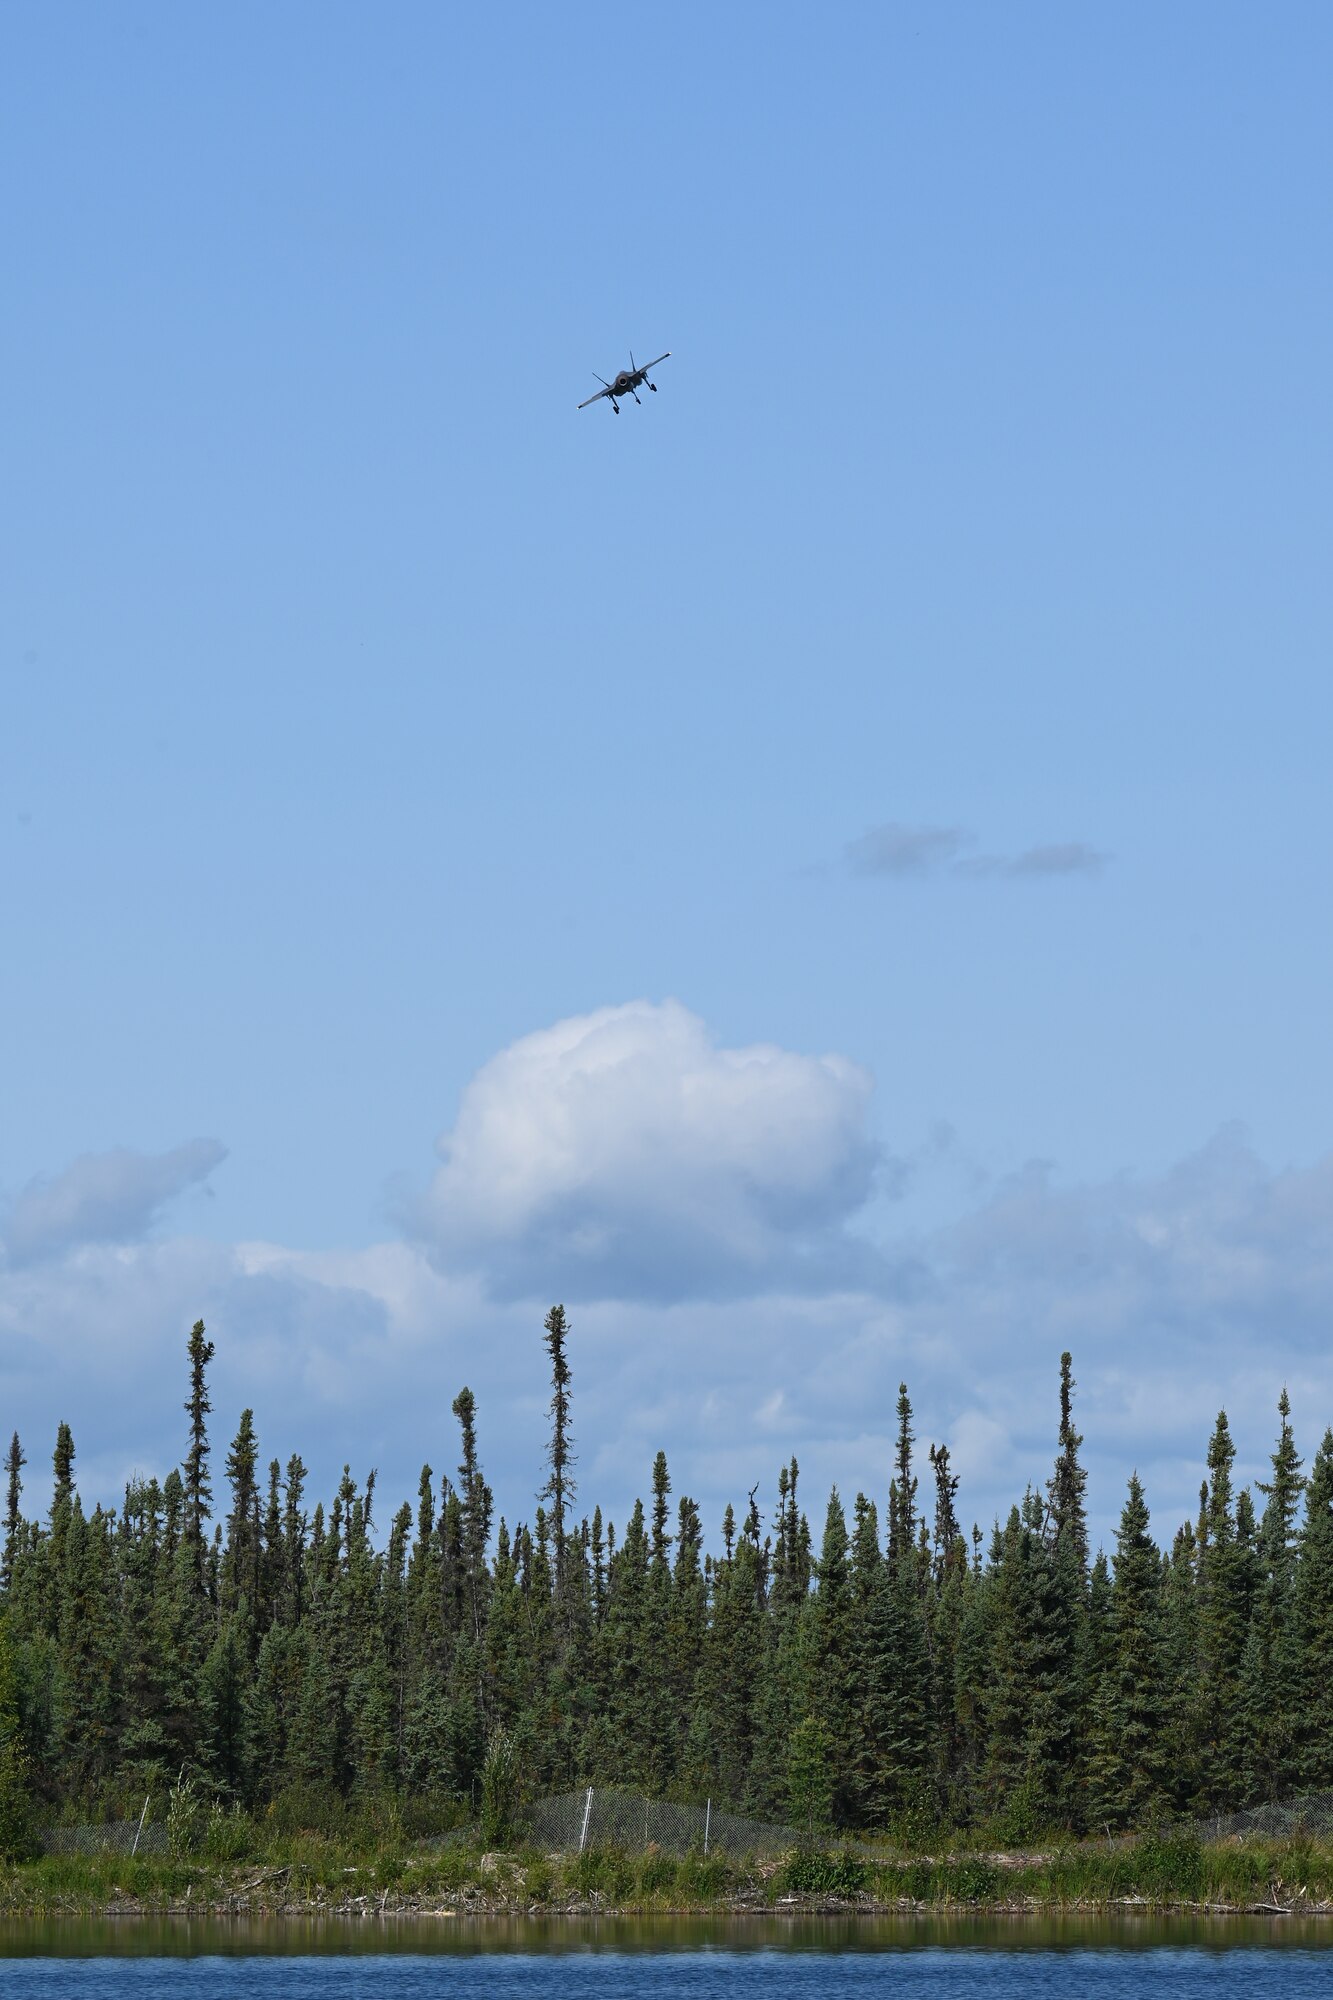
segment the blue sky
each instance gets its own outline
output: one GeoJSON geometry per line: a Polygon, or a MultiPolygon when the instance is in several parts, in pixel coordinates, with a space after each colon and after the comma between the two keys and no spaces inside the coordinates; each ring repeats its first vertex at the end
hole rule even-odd
{"type": "Polygon", "coordinates": [[[1208,7],[565,10],[54,5],[6,20],[0,69],[5,480],[0,488],[0,1427],[18,1424],[36,1474],[59,1417],[72,1421],[90,1493],[175,1457],[185,1332],[200,1312],[216,1334],[218,1431],[253,1402],[262,1445],[333,1477],[346,1457],[408,1493],[421,1460],[453,1465],[448,1401],[470,1380],[501,1506],[529,1511],[542,1429],[540,1315],[556,1295],[571,1307],[586,1492],[622,1510],[661,1443],[710,1518],[795,1449],[816,1487],[886,1488],[893,1391],[906,1375],[924,1436],[953,1439],[966,1508],[983,1519],[1048,1469],[1060,1346],[1072,1347],[1102,1523],[1137,1462],[1163,1533],[1193,1501],[1211,1415],[1226,1401],[1249,1470],[1268,1452],[1284,1379],[1307,1453],[1333,1415],[1333,1132],[1329,1113],[1330,316],[1327,9],[1208,7]],[[630,349],[673,352],[643,409],[574,406],[630,349]]]}

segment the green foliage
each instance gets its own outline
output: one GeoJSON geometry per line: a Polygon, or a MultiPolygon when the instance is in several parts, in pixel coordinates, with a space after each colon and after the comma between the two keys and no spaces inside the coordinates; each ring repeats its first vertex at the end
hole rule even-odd
{"type": "Polygon", "coordinates": [[[521,1775],[517,1747],[507,1731],[497,1728],[488,1744],[482,1771],[481,1798],[481,1830],[483,1840],[488,1847],[501,1848],[511,1845],[515,1836],[521,1789],[521,1775]]]}
{"type": "Polygon", "coordinates": [[[1196,1833],[1189,1829],[1149,1833],[1132,1851],[1129,1867],[1135,1891],[1151,1900],[1197,1900],[1203,1895],[1206,1874],[1204,1849],[1196,1833]]]}
{"type": "Polygon", "coordinates": [[[544,1856],[524,1857],[522,1876],[524,1892],[530,1903],[540,1906],[551,1902],[555,1891],[556,1878],[552,1863],[544,1856]]]}
{"type": "Polygon", "coordinates": [[[229,1809],[216,1799],[210,1805],[199,1843],[199,1851],[211,1861],[230,1863],[249,1858],[255,1851],[257,1843],[255,1825],[236,1802],[229,1809]]]}
{"type": "Polygon", "coordinates": [[[869,1872],[865,1860],[846,1850],[797,1849],[785,1864],[779,1880],[786,1893],[845,1898],[861,1894],[867,1886],[869,1872]]]}
{"type": "Polygon", "coordinates": [[[15,1733],[0,1738],[0,1862],[15,1863],[29,1859],[38,1851],[26,1761],[15,1733]]]}
{"type": "Polygon", "coordinates": [[[201,1849],[209,1818],[207,1804],[192,1777],[182,1774],[169,1793],[166,1820],[168,1847],[173,1856],[182,1859],[196,1855],[201,1849]]]}
{"type": "Polygon", "coordinates": [[[725,1856],[714,1854],[704,1856],[698,1852],[691,1852],[676,1863],[674,1893],[683,1903],[710,1902],[725,1894],[735,1883],[735,1870],[725,1856]]]}
{"type": "Polygon", "coordinates": [[[0,1615],[0,1862],[22,1862],[37,1852],[28,1759],[21,1739],[17,1672],[6,1618],[0,1615]]]}
{"type": "Polygon", "coordinates": [[[949,1901],[984,1902],[996,1900],[1002,1895],[1004,1886],[1002,1873],[994,1864],[983,1857],[974,1855],[946,1865],[936,1871],[935,1890],[949,1901]]]}
{"type": "MultiPolygon", "coordinates": [[[[476,1399],[459,1390],[457,1479],[423,1471],[415,1507],[378,1519],[373,1474],[308,1507],[303,1460],[264,1464],[254,1414],[247,1407],[223,1463],[228,1493],[214,1514],[207,1372],[215,1350],[200,1321],[191,1331],[180,1466],[128,1484],[122,1509],[83,1505],[69,1426],[57,1428],[50,1508],[39,1520],[23,1518],[20,1440],[10,1442],[0,1574],[0,1854],[28,1851],[34,1824],[136,1814],[146,1790],[165,1793],[173,1865],[218,1863],[295,1842],[314,1878],[357,1850],[390,1880],[411,1843],[474,1824],[488,1849],[514,1846],[527,1797],[609,1784],[792,1825],[810,1839],[835,1828],[956,1855],[961,1837],[1024,1848],[1194,1816],[1333,1784],[1333,1432],[1303,1478],[1285,1391],[1262,1511],[1232,1480],[1236,1449],[1224,1414],[1210,1440],[1200,1512],[1164,1553],[1152,1539],[1143,1489],[1132,1478],[1112,1561],[1090,1561],[1071,1356],[1061,1356],[1058,1446],[1049,1483],[1031,1490],[985,1550],[959,1532],[958,1481],[945,1447],[932,1447],[933,1503],[920,1507],[911,1402],[900,1385],[892,1479],[879,1499],[859,1494],[850,1521],[835,1488],[813,1539],[794,1458],[778,1472],[776,1500],[727,1508],[717,1549],[689,1496],[675,1497],[664,1453],[651,1462],[651,1505],[634,1504],[620,1536],[599,1511],[577,1521],[570,1326],[557,1306],[544,1323],[553,1392],[543,1500],[531,1521],[497,1525],[480,1461],[476,1399]]],[[[708,1895],[712,1855],[681,1864],[652,1856],[630,1888],[652,1899],[708,1895]]],[[[928,1893],[975,1897],[938,1862],[928,1893]]],[[[1078,1869],[1059,1860],[1069,1894],[1078,1869]]]]}
{"type": "Polygon", "coordinates": [[[787,1809],[792,1824],[803,1828],[818,1830],[828,1827],[832,1820],[835,1785],[833,1738],[820,1717],[809,1714],[796,1728],[790,1740],[787,1770],[787,1809]]]}
{"type": "Polygon", "coordinates": [[[674,1887],[677,1874],[676,1857],[651,1848],[645,1855],[638,1872],[638,1891],[641,1896],[651,1897],[674,1887]]]}
{"type": "Polygon", "coordinates": [[[591,1845],[571,1860],[569,1871],[570,1886],[578,1894],[585,1897],[599,1897],[610,1903],[624,1903],[632,1893],[635,1880],[635,1866],[631,1857],[623,1850],[614,1845],[591,1845]]]}

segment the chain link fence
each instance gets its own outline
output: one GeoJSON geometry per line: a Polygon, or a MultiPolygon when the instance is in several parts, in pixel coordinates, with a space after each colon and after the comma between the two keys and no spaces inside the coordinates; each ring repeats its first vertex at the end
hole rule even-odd
{"type": "Polygon", "coordinates": [[[1231,1814],[1211,1817],[1196,1822],[1198,1833],[1203,1840],[1218,1840],[1249,1835],[1283,1838],[1299,1834],[1326,1835],[1333,1831],[1333,1790],[1296,1796],[1283,1801],[1266,1803],[1231,1814]]]}
{"type": "Polygon", "coordinates": [[[610,1787],[594,1787],[540,1800],[529,1808],[528,1821],[534,1840],[552,1850],[579,1853],[590,1847],[610,1845],[635,1852],[653,1847],[672,1854],[777,1854],[812,1841],[792,1828],[728,1812],[708,1800],[701,1806],[654,1800],[610,1787]]]}

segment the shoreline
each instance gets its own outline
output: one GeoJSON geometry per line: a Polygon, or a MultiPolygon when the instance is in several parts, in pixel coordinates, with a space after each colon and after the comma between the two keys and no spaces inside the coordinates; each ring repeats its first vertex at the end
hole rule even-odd
{"type": "Polygon", "coordinates": [[[224,1918],[303,1922],[376,1918],[408,1922],[823,1918],[845,1920],[1071,1916],[1283,1919],[1333,1916],[1333,1839],[1233,1837],[1205,1844],[1188,1828],[1109,1846],[1073,1843],[1042,1849],[915,1853],[853,1846],[804,1848],[763,1856],[590,1846],[580,1854],[529,1847],[482,1851],[477,1843],[360,1845],[309,1834],[249,1841],[240,1852],[177,1854],[51,1853],[0,1868],[0,1918],[224,1918]]]}

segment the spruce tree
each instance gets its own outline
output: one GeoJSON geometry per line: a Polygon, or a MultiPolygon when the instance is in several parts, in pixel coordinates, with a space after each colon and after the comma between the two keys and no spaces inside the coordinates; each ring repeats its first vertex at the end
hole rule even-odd
{"type": "Polygon", "coordinates": [[[925,1567],[911,1551],[909,1559],[878,1559],[873,1554],[874,1508],[868,1509],[858,1541],[857,1577],[860,1582],[856,1639],[863,1747],[859,1804],[861,1824],[883,1828],[927,1807],[931,1750],[930,1714],[932,1685],[927,1601],[920,1586],[925,1567]]]}
{"type": "Polygon", "coordinates": [[[297,1626],[304,1615],[306,1603],[306,1540],[309,1524],[302,1506],[307,1470],[298,1454],[293,1454],[288,1461],[285,1474],[282,1523],[283,1557],[282,1569],[284,1593],[278,1613],[289,1627],[297,1626]]]}
{"type": "Polygon", "coordinates": [[[912,1426],[912,1410],[905,1383],[900,1383],[897,1404],[897,1434],[895,1452],[895,1471],[890,1491],[888,1561],[894,1569],[911,1560],[916,1538],[915,1498],[918,1484],[912,1470],[912,1449],[914,1441],[912,1426]]]}
{"type": "Polygon", "coordinates": [[[282,1530],[281,1487],[281,1468],[279,1460],[275,1458],[269,1461],[267,1488],[261,1536],[260,1581],[254,1612],[257,1633],[261,1635],[267,1632],[285,1597],[285,1547],[282,1530]]]}
{"type": "Polygon", "coordinates": [[[812,1757],[814,1738],[802,1725],[816,1718],[829,1763],[831,1809],[839,1824],[855,1824],[858,1808],[856,1774],[859,1702],[857,1676],[859,1646],[846,1519],[836,1486],[830,1494],[817,1571],[818,1589],[802,1606],[803,1712],[792,1739],[792,1756],[799,1740],[804,1757],[812,1757]]]}
{"type": "Polygon", "coordinates": [[[697,1698],[707,1716],[706,1738],[711,1748],[711,1767],[706,1774],[706,1790],[736,1806],[750,1805],[768,1813],[774,1809],[774,1787],[784,1782],[788,1721],[785,1677],[772,1658],[780,1641],[773,1624],[760,1611],[756,1550],[744,1536],[713,1569],[711,1615],[705,1635],[697,1698]],[[766,1754],[756,1760],[756,1743],[762,1737],[766,1754]]]}
{"type": "Polygon", "coordinates": [[[248,1616],[241,1612],[225,1617],[202,1667],[199,1683],[203,1755],[210,1774],[229,1797],[239,1798],[246,1767],[247,1740],[245,1695],[250,1682],[248,1616]]]}
{"type": "Polygon", "coordinates": [[[1272,1458],[1272,1479],[1258,1484],[1267,1501],[1257,1539],[1257,1589],[1241,1669],[1241,1705],[1244,1722],[1246,1793],[1251,1798],[1277,1799],[1293,1787],[1301,1725],[1302,1694],[1295,1600],[1297,1518],[1304,1482],[1290,1424],[1290,1406],[1285,1386],[1279,1399],[1280,1430],[1272,1458]]]}
{"type": "Polygon", "coordinates": [[[960,1482],[959,1477],[951,1472],[949,1447],[931,1445],[929,1455],[935,1486],[935,1499],[933,1537],[934,1568],[937,1585],[942,1585],[949,1566],[966,1562],[966,1553],[955,1505],[960,1482]]]}
{"type": "Polygon", "coordinates": [[[569,1421],[571,1372],[566,1353],[569,1328],[563,1304],[551,1307],[544,1323],[544,1339],[550,1359],[553,1391],[550,1409],[552,1432],[546,1454],[550,1472],[539,1498],[550,1503],[555,1555],[555,1590],[557,1602],[563,1607],[565,1599],[565,1550],[567,1517],[572,1510],[576,1489],[571,1469],[573,1463],[572,1438],[569,1421]]]}
{"type": "Polygon", "coordinates": [[[65,1560],[65,1548],[71,1520],[74,1492],[73,1467],[76,1453],[72,1433],[68,1424],[62,1421],[58,1426],[56,1442],[53,1453],[53,1487],[49,1518],[50,1556],[58,1587],[65,1560]]]}
{"type": "Polygon", "coordinates": [[[1230,1479],[1235,1450],[1225,1411],[1220,1412],[1208,1449],[1209,1478],[1201,1523],[1198,1580],[1198,1626],[1199,1674],[1196,1717],[1204,1803],[1213,1810],[1231,1810],[1242,1802],[1247,1751],[1240,1682],[1255,1581],[1255,1555],[1249,1535],[1241,1532],[1230,1479]]]}
{"type": "Polygon", "coordinates": [[[651,1785],[658,1743],[658,1706],[660,1687],[656,1657],[660,1649],[655,1619],[656,1607],[650,1593],[650,1544],[641,1500],[635,1502],[621,1546],[611,1564],[606,1615],[601,1631],[601,1643],[607,1663],[610,1700],[609,1721],[627,1782],[643,1788],[651,1785]]]}
{"type": "Polygon", "coordinates": [[[10,1588],[22,1522],[20,1503],[22,1488],[21,1474],[26,1458],[22,1450],[18,1432],[14,1430],[6,1458],[6,1507],[4,1527],[5,1535],[2,1561],[0,1561],[0,1590],[7,1594],[10,1588]]]}
{"type": "Polygon", "coordinates": [[[1333,1786],[1333,1431],[1327,1429],[1312,1463],[1305,1491],[1305,1511],[1298,1541],[1294,1586],[1294,1618],[1298,1647],[1300,1692],[1296,1774],[1301,1788],[1320,1789],[1333,1786]]]}
{"type": "Polygon", "coordinates": [[[1078,1453],[1083,1440],[1074,1425],[1072,1417],[1073,1383],[1071,1354],[1067,1350],[1060,1356],[1060,1401],[1059,1452],[1048,1488],[1052,1528],[1057,1546],[1063,1545],[1073,1557],[1075,1571],[1081,1581],[1086,1575],[1088,1564],[1088,1544],[1085,1503],[1086,1473],[1080,1463],[1078,1453]]]}
{"type": "Polygon", "coordinates": [[[665,1652],[673,1720],[681,1747],[682,1773],[685,1761],[684,1741],[699,1712],[696,1693],[703,1659],[707,1621],[707,1589],[702,1563],[702,1528],[698,1506],[691,1498],[682,1495],[677,1510],[676,1550],[671,1588],[665,1652]]]}
{"type": "Polygon", "coordinates": [[[486,1550],[489,1537],[493,1502],[492,1492],[482,1476],[477,1448],[475,1426],[475,1400],[469,1387],[461,1389],[452,1406],[461,1428],[462,1458],[459,1468],[461,1520],[461,1554],[468,1621],[474,1642],[480,1643],[486,1603],[486,1550]]]}
{"type": "Polygon", "coordinates": [[[214,1342],[206,1339],[204,1321],[194,1322],[188,1342],[190,1369],[190,1395],[185,1407],[190,1419],[190,1444],[183,1466],[187,1514],[186,1531],[202,1565],[204,1524],[211,1514],[211,1490],[207,1462],[210,1450],[207,1435],[207,1418],[212,1408],[207,1391],[206,1371],[215,1351],[214,1342]]]}
{"type": "Polygon", "coordinates": [[[257,1476],[258,1450],[250,1408],[242,1411],[238,1431],[224,1463],[232,1494],[222,1578],[222,1603],[225,1611],[236,1610],[243,1600],[252,1621],[260,1596],[261,1538],[257,1476]]]}
{"type": "Polygon", "coordinates": [[[1094,1698],[1094,1746],[1091,1779],[1093,1824],[1132,1827],[1143,1823],[1165,1800],[1164,1781],[1169,1753],[1166,1660],[1163,1624],[1161,1556],[1149,1533],[1149,1515],[1138,1476],[1133,1474],[1120,1520],[1110,1606],[1109,1657],[1094,1698]]]}
{"type": "Polygon", "coordinates": [[[59,1607],[59,1638],[56,1665],[56,1728],[62,1782],[69,1796],[92,1804],[118,1762],[117,1721],[121,1706],[117,1675],[119,1662],[118,1591],[109,1518],[99,1506],[86,1519],[76,1494],[69,1511],[59,1607]]]}
{"type": "Polygon", "coordinates": [[[0,1610],[0,1863],[14,1864],[35,1858],[37,1847],[34,1831],[30,1772],[21,1736],[17,1674],[6,1614],[0,1610]]]}
{"type": "Polygon", "coordinates": [[[268,1627],[259,1646],[255,1666],[243,1693],[242,1750],[247,1798],[264,1806],[279,1796],[294,1703],[299,1693],[302,1662],[298,1635],[276,1621],[268,1627]]]}
{"type": "Polygon", "coordinates": [[[992,1809],[1002,1814],[1012,1837],[1024,1838],[1051,1824],[1069,1824],[1074,1783],[1076,1636],[1069,1623],[1055,1555],[1042,1535],[1042,1505],[1030,1491],[1021,1510],[1013,1509],[1002,1540],[994,1580],[994,1621],[992,1626],[984,1787],[992,1809]]]}

